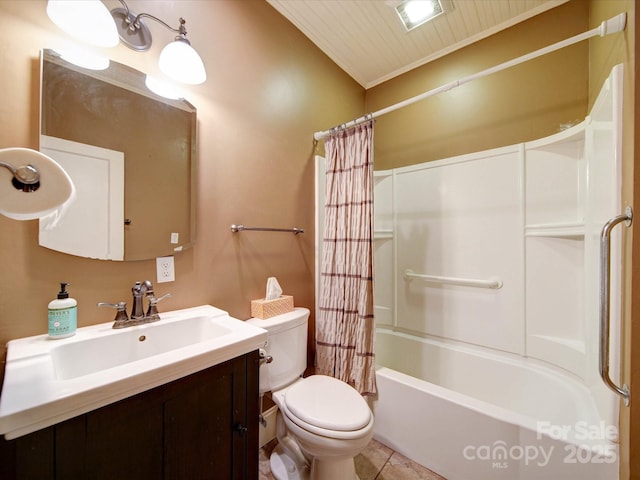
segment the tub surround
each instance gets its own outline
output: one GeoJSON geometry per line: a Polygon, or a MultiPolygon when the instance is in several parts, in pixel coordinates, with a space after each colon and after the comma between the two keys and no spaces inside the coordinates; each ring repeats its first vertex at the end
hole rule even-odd
{"type": "MultiPolygon", "coordinates": [[[[625,210],[621,203],[622,64],[614,67],[587,119],[552,136],[529,142],[375,173],[376,291],[377,351],[379,395],[375,408],[377,438],[453,480],[473,478],[537,479],[547,464],[523,461],[508,449],[536,449],[536,453],[555,451],[548,471],[560,478],[617,478],[619,399],[599,377],[599,233],[605,223],[625,210]],[[463,284],[427,281],[402,275],[408,270],[438,278],[469,279],[463,284]],[[465,452],[486,447],[496,464],[479,457],[465,458],[465,452]],[[477,280],[500,279],[500,288],[480,288],[477,280]],[[603,425],[605,432],[584,437],[584,429],[596,429],[603,425]],[[466,426],[461,436],[449,426],[460,422],[466,426]],[[590,460],[571,462],[571,453],[590,460]],[[560,438],[542,434],[559,430],[560,438]]],[[[619,374],[621,339],[621,237],[629,233],[616,231],[611,251],[611,363],[614,378],[619,374]]]]}
{"type": "MultiPolygon", "coordinates": [[[[423,380],[386,368],[378,370],[377,380],[380,397],[373,410],[376,417],[376,433],[374,438],[450,480],[539,480],[543,478],[561,478],[565,480],[597,480],[618,478],[618,447],[606,437],[606,433],[595,433],[593,441],[596,449],[585,448],[565,439],[550,437],[551,424],[541,422],[538,428],[528,428],[512,422],[525,416],[423,380]]],[[[588,438],[582,423],[562,423],[570,431],[580,431],[579,437],[588,438]]],[[[520,402],[535,401],[541,396],[523,396],[520,402]]],[[[586,417],[577,415],[572,418],[587,422],[586,417]]],[[[536,425],[535,420],[527,416],[527,423],[536,425]]],[[[584,407],[584,403],[577,405],[577,410],[584,407]]],[[[501,377],[499,381],[510,381],[501,377]]]]}
{"type": "Polygon", "coordinates": [[[379,367],[377,374],[379,396],[373,407],[376,423],[374,438],[450,480],[538,480],[543,476],[568,480],[596,480],[617,478],[618,462],[617,428],[603,421],[587,388],[569,375],[560,375],[548,367],[447,343],[382,330],[377,333],[378,361],[390,367],[379,367]],[[410,368],[398,356],[397,350],[421,361],[410,368]]]}

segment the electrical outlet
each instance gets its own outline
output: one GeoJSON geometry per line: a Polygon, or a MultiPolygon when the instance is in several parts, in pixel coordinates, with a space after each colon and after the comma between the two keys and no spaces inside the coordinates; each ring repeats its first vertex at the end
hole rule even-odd
{"type": "Polygon", "coordinates": [[[171,282],[175,281],[174,258],[173,256],[169,256],[165,257],[156,257],[157,277],[157,283],[171,282]]]}

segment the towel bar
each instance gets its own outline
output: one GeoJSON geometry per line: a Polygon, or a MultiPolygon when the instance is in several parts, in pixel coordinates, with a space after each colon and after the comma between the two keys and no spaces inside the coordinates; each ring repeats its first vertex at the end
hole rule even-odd
{"type": "Polygon", "coordinates": [[[296,228],[286,229],[280,228],[258,227],[248,227],[243,225],[239,225],[233,224],[231,227],[231,231],[235,233],[242,231],[258,231],[281,232],[287,232],[294,233],[295,235],[299,234],[304,233],[304,229],[296,228]]]}

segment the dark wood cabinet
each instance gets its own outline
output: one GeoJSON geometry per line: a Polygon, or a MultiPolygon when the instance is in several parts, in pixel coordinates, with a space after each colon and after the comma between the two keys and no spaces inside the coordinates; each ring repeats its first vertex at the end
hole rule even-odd
{"type": "Polygon", "coordinates": [[[73,479],[112,480],[237,479],[258,479],[258,376],[259,358],[257,352],[253,352],[58,424],[10,441],[0,440],[0,479],[73,479]]]}

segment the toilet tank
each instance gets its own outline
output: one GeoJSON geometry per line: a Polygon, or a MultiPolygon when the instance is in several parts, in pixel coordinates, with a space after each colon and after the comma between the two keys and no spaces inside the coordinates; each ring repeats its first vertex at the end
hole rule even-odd
{"type": "Polygon", "coordinates": [[[266,319],[252,318],[246,321],[268,331],[268,339],[264,348],[269,356],[273,359],[271,363],[260,365],[260,393],[277,390],[291,383],[302,375],[307,365],[307,328],[310,311],[306,308],[297,308],[290,312],[266,319]]]}

